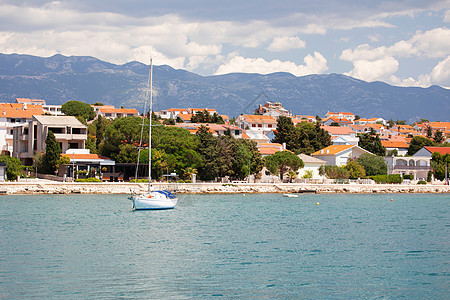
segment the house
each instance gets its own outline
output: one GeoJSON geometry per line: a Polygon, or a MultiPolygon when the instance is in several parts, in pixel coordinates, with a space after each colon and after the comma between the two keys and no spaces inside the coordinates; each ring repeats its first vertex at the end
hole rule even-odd
{"type": "Polygon", "coordinates": [[[259,131],[268,132],[274,129],[276,129],[277,123],[277,121],[272,116],[262,115],[240,115],[236,120],[236,122],[241,129],[245,129],[249,131],[259,131]]]}
{"type": "Polygon", "coordinates": [[[202,112],[206,111],[212,116],[216,113],[217,115],[217,113],[215,109],[201,108],[189,108],[187,109],[189,113],[189,114],[193,114],[193,115],[197,113],[204,113],[202,112]]]}
{"type": "Polygon", "coordinates": [[[320,122],[324,125],[329,126],[336,123],[340,126],[344,126],[345,127],[349,126],[353,124],[352,121],[349,120],[345,118],[329,117],[324,119],[320,122]]]}
{"type": "Polygon", "coordinates": [[[402,141],[390,140],[381,140],[381,142],[382,146],[386,148],[386,154],[392,151],[396,150],[397,152],[397,156],[404,156],[407,154],[409,146],[406,142],[402,141]]]}
{"type": "Polygon", "coordinates": [[[334,165],[341,166],[346,165],[349,159],[356,159],[363,154],[373,154],[368,151],[358,146],[354,145],[332,145],[325,148],[315,152],[311,154],[312,156],[320,159],[326,161],[328,165],[334,165]]]}
{"type": "Polygon", "coordinates": [[[16,98],[16,102],[14,102],[19,104],[36,105],[42,105],[40,106],[46,105],[46,101],[42,99],[38,99],[22,98],[16,98]]]}
{"type": "Polygon", "coordinates": [[[180,123],[173,126],[180,128],[188,129],[191,133],[195,134],[201,126],[205,126],[209,128],[209,132],[213,133],[213,135],[218,136],[223,135],[229,130],[230,134],[235,138],[242,138],[243,136],[242,137],[243,130],[237,126],[226,124],[204,123],[180,123]]]}
{"type": "Polygon", "coordinates": [[[87,138],[87,127],[76,118],[72,116],[57,116],[33,115],[32,120],[27,123],[14,127],[13,132],[13,156],[18,158],[26,165],[31,165],[33,157],[35,153],[45,152],[45,141],[49,131],[53,132],[58,143],[59,141],[63,154],[69,149],[84,149],[87,138]]]}
{"type": "Polygon", "coordinates": [[[306,115],[294,115],[296,116],[292,116],[292,118],[291,118],[295,126],[298,123],[303,122],[316,123],[317,121],[315,117],[314,116],[306,115]]]}
{"type": "Polygon", "coordinates": [[[286,110],[282,105],[280,102],[273,102],[265,101],[267,102],[263,105],[259,105],[259,106],[255,111],[254,113],[258,115],[266,115],[271,116],[275,118],[277,118],[280,116],[286,116],[290,117],[292,115],[291,111],[286,110]]]}
{"type": "MultiPolygon", "coordinates": [[[[162,110],[159,112],[155,112],[156,114],[157,115],[163,119],[177,119],[177,116],[192,114],[189,113],[188,109],[182,109],[173,108],[166,110],[162,110]]],[[[190,121],[190,118],[189,119],[190,121]]]]}
{"type": "Polygon", "coordinates": [[[385,126],[387,125],[387,123],[385,119],[381,118],[371,118],[367,119],[365,118],[361,118],[357,120],[354,120],[354,124],[358,125],[375,124],[381,124],[385,126]]]}
{"type": "Polygon", "coordinates": [[[6,169],[6,162],[0,162],[0,182],[3,182],[7,180],[6,169]]]}
{"type": "Polygon", "coordinates": [[[56,116],[60,116],[65,115],[61,110],[62,109],[62,105],[52,105],[44,104],[46,105],[42,105],[44,110],[45,114],[48,114],[56,116]]]}
{"type": "Polygon", "coordinates": [[[44,111],[42,105],[29,104],[23,103],[0,103],[0,150],[3,155],[10,155],[13,151],[13,129],[14,127],[23,125],[32,120],[33,115],[40,115],[44,114],[44,111]]]}
{"type": "Polygon", "coordinates": [[[336,145],[348,144],[353,145],[358,145],[359,139],[359,137],[357,137],[356,132],[350,127],[328,126],[324,125],[326,126],[320,126],[331,135],[333,144],[336,145]]]}
{"type": "Polygon", "coordinates": [[[62,153],[61,156],[67,156],[70,160],[69,164],[64,165],[60,165],[58,172],[58,176],[62,177],[64,176],[74,178],[78,178],[77,174],[80,171],[85,171],[87,175],[94,173],[97,175],[104,174],[108,174],[104,177],[112,178],[110,177],[119,177],[119,174],[115,174],[111,176],[113,172],[112,166],[114,166],[115,162],[107,157],[96,154],[91,154],[89,149],[68,149],[66,153],[62,153]]]}
{"type": "Polygon", "coordinates": [[[277,152],[286,150],[284,145],[277,143],[258,143],[257,146],[262,156],[263,157],[274,154],[277,152]]]}
{"type": "Polygon", "coordinates": [[[332,112],[328,112],[325,114],[325,118],[336,117],[334,118],[341,119],[346,119],[352,123],[353,123],[354,119],[355,119],[355,115],[353,113],[347,112],[336,112],[338,113],[332,112]]]}
{"type": "Polygon", "coordinates": [[[312,173],[312,178],[310,179],[319,179],[323,177],[319,174],[319,168],[327,164],[328,163],[324,160],[304,154],[299,154],[298,157],[303,160],[304,166],[304,167],[299,169],[298,172],[298,178],[301,178],[308,172],[312,173]]]}
{"type": "Polygon", "coordinates": [[[437,147],[425,146],[413,155],[413,157],[418,156],[429,157],[431,158],[433,153],[436,152],[438,152],[443,155],[450,154],[450,147],[437,147]]]}
{"type": "Polygon", "coordinates": [[[411,157],[402,157],[388,156],[384,157],[388,167],[388,174],[413,175],[413,180],[427,180],[428,172],[431,171],[431,156],[433,149],[423,149],[426,148],[441,148],[439,147],[424,147],[411,157]]]}
{"type": "Polygon", "coordinates": [[[122,117],[133,116],[137,117],[139,114],[137,110],[135,109],[114,108],[105,107],[104,106],[98,109],[98,115],[102,115],[101,116],[109,119],[113,119],[122,117]]]}

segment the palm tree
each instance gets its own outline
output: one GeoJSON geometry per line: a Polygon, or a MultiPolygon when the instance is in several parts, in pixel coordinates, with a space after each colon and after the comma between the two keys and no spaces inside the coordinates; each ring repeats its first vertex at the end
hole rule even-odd
{"type": "Polygon", "coordinates": [[[289,182],[292,183],[292,182],[296,177],[297,179],[298,174],[297,176],[297,172],[290,170],[287,174],[288,179],[289,177],[289,182]]]}
{"type": "Polygon", "coordinates": [[[197,169],[190,167],[185,168],[187,169],[183,169],[183,177],[188,180],[190,180],[192,177],[192,175],[197,174],[197,169]]]}

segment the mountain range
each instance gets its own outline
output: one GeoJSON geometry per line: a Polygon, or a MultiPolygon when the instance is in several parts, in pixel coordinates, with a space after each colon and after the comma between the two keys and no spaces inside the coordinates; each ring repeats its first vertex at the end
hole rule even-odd
{"type": "MultiPolygon", "coordinates": [[[[267,101],[279,102],[294,114],[323,116],[328,111],[340,111],[351,112],[362,117],[381,117],[387,119],[400,119],[412,122],[422,118],[437,121],[448,121],[450,114],[450,90],[437,86],[425,88],[413,87],[397,87],[381,82],[367,82],[340,74],[326,74],[302,76],[298,77],[288,73],[273,73],[269,75],[237,73],[223,75],[205,76],[163,65],[154,67],[153,80],[154,98],[154,110],[173,108],[213,108],[221,114],[225,114],[230,117],[252,113],[259,104],[263,104],[267,101]]],[[[46,99],[47,104],[62,104],[70,100],[77,100],[89,103],[99,102],[118,107],[135,108],[142,113],[148,89],[147,87],[149,66],[138,62],[131,62],[121,65],[112,64],[92,57],[55,55],[48,58],[16,54],[0,54],[0,102],[14,102],[16,98],[46,99]]]]}

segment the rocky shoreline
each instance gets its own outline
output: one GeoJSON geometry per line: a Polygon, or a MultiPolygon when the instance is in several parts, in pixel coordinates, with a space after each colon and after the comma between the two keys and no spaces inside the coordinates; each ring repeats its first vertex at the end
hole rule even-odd
{"type": "MultiPolygon", "coordinates": [[[[409,185],[387,184],[321,184],[281,183],[274,184],[272,183],[237,183],[233,184],[211,183],[184,183],[178,185],[178,193],[183,194],[210,194],[255,193],[450,193],[450,186],[446,185],[409,185]]],[[[140,183],[84,183],[78,182],[74,183],[50,182],[4,182],[0,184],[0,194],[67,194],[128,194],[132,191],[138,193],[145,192],[147,188],[146,184],[140,183]]]]}

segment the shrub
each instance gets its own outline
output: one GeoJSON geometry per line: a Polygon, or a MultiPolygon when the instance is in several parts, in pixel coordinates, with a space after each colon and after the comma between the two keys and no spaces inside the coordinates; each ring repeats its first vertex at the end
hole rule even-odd
{"type": "Polygon", "coordinates": [[[89,178],[76,179],[75,182],[103,182],[100,179],[93,177],[89,178]]]}
{"type": "Polygon", "coordinates": [[[403,179],[407,179],[412,180],[414,179],[414,175],[411,174],[407,175],[409,174],[405,174],[404,176],[403,174],[403,179]]]}
{"type": "Polygon", "coordinates": [[[427,184],[426,181],[421,180],[416,183],[419,184],[426,185],[427,184]]]}
{"type": "Polygon", "coordinates": [[[402,178],[400,174],[394,174],[390,175],[378,175],[369,177],[377,183],[400,183],[402,182],[402,178]]]}

